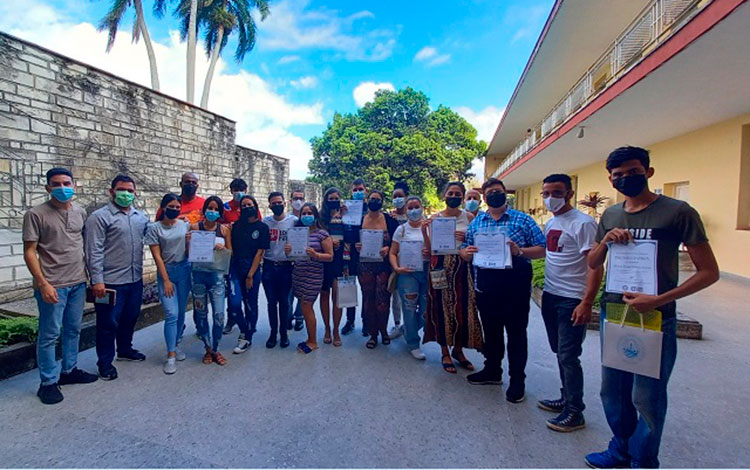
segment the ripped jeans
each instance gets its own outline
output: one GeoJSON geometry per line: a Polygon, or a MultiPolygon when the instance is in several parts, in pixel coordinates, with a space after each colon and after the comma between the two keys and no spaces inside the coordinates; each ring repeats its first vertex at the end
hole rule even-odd
{"type": "Polygon", "coordinates": [[[425,266],[424,270],[420,272],[414,272],[407,274],[399,274],[397,282],[397,289],[401,302],[401,306],[404,328],[404,337],[410,350],[418,349],[420,344],[419,329],[424,327],[424,314],[426,310],[428,283],[428,270],[429,266],[425,266]]]}
{"type": "Polygon", "coordinates": [[[224,325],[225,285],[223,273],[212,271],[203,271],[193,270],[192,275],[192,282],[193,302],[196,319],[196,327],[199,335],[207,348],[211,348],[212,352],[217,352],[224,325]],[[209,334],[209,327],[208,316],[209,302],[211,307],[213,324],[209,334]]]}

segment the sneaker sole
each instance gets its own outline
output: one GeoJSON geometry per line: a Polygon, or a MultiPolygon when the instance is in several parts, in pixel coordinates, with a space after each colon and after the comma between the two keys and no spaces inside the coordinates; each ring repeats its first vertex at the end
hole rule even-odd
{"type": "Polygon", "coordinates": [[[563,410],[563,408],[555,408],[544,405],[541,403],[537,402],[538,408],[539,408],[546,411],[557,413],[561,413],[563,410]]]}
{"type": "Polygon", "coordinates": [[[476,381],[468,380],[467,378],[467,382],[472,385],[502,385],[502,380],[496,381],[476,381]]]}
{"type": "Polygon", "coordinates": [[[240,351],[236,350],[233,350],[232,353],[235,354],[241,354],[245,353],[248,349],[245,349],[240,351]]]}
{"type": "Polygon", "coordinates": [[[113,377],[105,376],[101,376],[100,374],[100,379],[106,381],[110,381],[114,380],[118,378],[117,376],[113,377]]]}
{"type": "Polygon", "coordinates": [[[121,357],[117,356],[116,361],[123,362],[143,362],[147,359],[146,358],[140,359],[136,359],[121,357]]]}
{"type": "Polygon", "coordinates": [[[525,395],[518,399],[511,399],[506,396],[506,401],[510,402],[511,403],[518,404],[524,402],[526,397],[525,398],[525,395]]]}
{"type": "Polygon", "coordinates": [[[547,422],[547,427],[552,430],[558,432],[564,433],[571,432],[585,428],[585,423],[579,425],[573,426],[559,426],[549,422],[547,422]]]}
{"type": "MultiPolygon", "coordinates": [[[[586,458],[584,458],[584,460],[585,464],[590,468],[595,469],[605,468],[604,467],[600,467],[593,464],[586,458]]],[[[606,467],[609,468],[630,468],[630,464],[620,464],[613,467],[606,467]]]]}

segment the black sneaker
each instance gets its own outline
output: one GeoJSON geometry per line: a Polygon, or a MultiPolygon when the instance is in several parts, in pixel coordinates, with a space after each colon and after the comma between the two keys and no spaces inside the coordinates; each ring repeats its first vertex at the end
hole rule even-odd
{"type": "Polygon", "coordinates": [[[61,373],[59,378],[58,385],[79,384],[86,384],[94,382],[98,380],[98,376],[94,374],[89,373],[77,368],[73,368],[70,372],[66,373],[61,373]]]}
{"type": "Polygon", "coordinates": [[[271,349],[275,347],[277,343],[277,338],[276,334],[272,334],[269,338],[266,343],[266,348],[271,349]]]}
{"type": "Polygon", "coordinates": [[[107,381],[114,380],[118,378],[118,374],[116,368],[112,366],[109,367],[105,369],[100,368],[99,371],[99,375],[102,379],[103,380],[107,381]]]}
{"type": "Polygon", "coordinates": [[[550,400],[549,399],[545,400],[539,400],[537,403],[538,407],[546,411],[560,413],[563,411],[565,403],[562,397],[558,399],[550,400]]]}
{"type": "Polygon", "coordinates": [[[361,332],[363,337],[367,337],[370,336],[366,327],[364,325],[361,332]]]}
{"type": "Polygon", "coordinates": [[[345,325],[342,327],[341,332],[342,335],[347,335],[351,333],[354,329],[354,323],[349,321],[346,321],[345,325]]]}
{"type": "Polygon", "coordinates": [[[142,353],[132,348],[129,352],[122,353],[118,353],[117,358],[118,361],[127,361],[140,362],[146,360],[146,356],[142,353]]]}
{"type": "Polygon", "coordinates": [[[289,336],[283,335],[282,334],[279,344],[280,348],[287,348],[290,344],[288,337],[289,336]]]}
{"type": "Polygon", "coordinates": [[[303,320],[304,319],[295,319],[294,328],[293,326],[294,331],[300,331],[302,330],[304,325],[303,320]]]}
{"type": "Polygon", "coordinates": [[[466,376],[466,380],[471,384],[476,385],[502,385],[502,371],[498,374],[492,374],[485,368],[476,373],[470,374],[466,376]]]}
{"type": "Polygon", "coordinates": [[[506,400],[512,403],[522,403],[525,399],[525,384],[511,381],[510,385],[506,391],[506,400]]]}
{"type": "Polygon", "coordinates": [[[547,420],[547,427],[552,430],[559,432],[569,432],[581,429],[585,427],[585,421],[582,413],[578,412],[572,412],[565,409],[559,416],[547,420]]]}
{"type": "Polygon", "coordinates": [[[293,320],[294,319],[290,318],[287,323],[286,328],[288,330],[292,330],[294,326],[293,320]]]}
{"type": "Polygon", "coordinates": [[[57,383],[53,384],[47,385],[40,385],[38,390],[37,395],[42,403],[48,405],[55,404],[61,402],[64,398],[57,383]]]}

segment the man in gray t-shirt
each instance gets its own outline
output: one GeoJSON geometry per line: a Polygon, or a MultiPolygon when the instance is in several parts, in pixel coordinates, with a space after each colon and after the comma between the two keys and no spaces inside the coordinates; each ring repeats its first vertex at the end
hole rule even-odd
{"type": "Polygon", "coordinates": [[[44,404],[54,404],[64,400],[59,385],[95,382],[98,376],[83,371],[77,368],[78,349],[86,287],[86,279],[82,233],[86,217],[86,210],[70,201],[75,193],[72,173],[64,168],[53,168],[46,173],[47,182],[46,189],[52,196],[50,200],[27,211],[23,223],[24,259],[33,277],[34,292],[39,312],[39,321],[37,345],[37,359],[41,382],[37,395],[44,404]],[[58,366],[55,354],[55,346],[62,329],[62,369],[58,366]]]}

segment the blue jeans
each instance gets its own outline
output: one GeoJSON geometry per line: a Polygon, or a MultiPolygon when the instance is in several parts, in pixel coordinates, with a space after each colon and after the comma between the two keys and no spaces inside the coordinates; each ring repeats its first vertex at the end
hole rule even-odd
{"type": "Polygon", "coordinates": [[[557,356],[559,372],[562,386],[562,395],[567,409],[572,412],[582,412],[585,407],[583,401],[583,372],[579,358],[582,353],[582,346],[586,333],[586,325],[574,326],[571,318],[575,309],[582,299],[564,297],[545,292],[543,293],[541,310],[545,325],[550,346],[552,350],[557,356]]]}
{"type": "Polygon", "coordinates": [[[166,269],[169,279],[174,285],[174,294],[170,297],[164,296],[164,282],[160,275],[157,275],[157,282],[160,299],[164,309],[165,315],[164,335],[168,353],[174,352],[181,338],[182,331],[185,321],[185,315],[188,297],[191,289],[191,269],[190,264],[185,260],[181,262],[167,264],[166,269]]]}
{"type": "Polygon", "coordinates": [[[287,327],[289,307],[289,294],[291,290],[292,282],[292,263],[279,264],[275,264],[271,261],[265,260],[263,265],[262,274],[262,282],[267,301],[267,309],[271,331],[271,336],[274,337],[280,332],[282,337],[287,337],[287,327]]]}
{"type": "Polygon", "coordinates": [[[205,346],[215,352],[218,350],[219,343],[223,333],[224,321],[225,287],[223,274],[215,271],[192,271],[192,282],[193,302],[196,320],[196,329],[205,346]],[[213,326],[209,334],[208,311],[209,301],[213,314],[213,326]]]}
{"type": "Polygon", "coordinates": [[[294,308],[294,303],[295,299],[293,289],[290,289],[288,297],[288,321],[295,320],[303,320],[303,317],[301,309],[301,302],[297,301],[296,308],[294,308]]]}
{"type": "Polygon", "coordinates": [[[228,295],[229,313],[233,317],[241,332],[248,341],[256,330],[258,315],[258,299],[260,286],[262,282],[261,269],[256,270],[253,279],[253,286],[249,290],[246,286],[246,279],[252,266],[253,258],[233,258],[230,267],[230,289],[228,295]]]}
{"type": "MultiPolygon", "coordinates": [[[[655,468],[659,466],[658,453],[667,410],[667,385],[676,360],[677,349],[676,330],[676,317],[662,319],[662,347],[660,380],[602,366],[602,377],[601,398],[607,421],[614,435],[609,444],[609,451],[617,458],[623,460],[631,460],[632,467],[655,468]]],[[[601,331],[604,331],[604,321],[606,316],[605,305],[602,305],[601,318],[601,331]]]]}
{"type": "Polygon", "coordinates": [[[96,315],[96,348],[98,360],[97,364],[99,369],[103,371],[111,367],[115,354],[115,345],[118,354],[126,354],[133,350],[132,343],[135,326],[141,311],[143,292],[143,280],[132,283],[117,285],[105,285],[106,288],[115,290],[115,304],[111,306],[107,304],[94,304],[96,315]]]}
{"type": "Polygon", "coordinates": [[[54,304],[45,303],[39,290],[34,291],[39,313],[37,349],[37,361],[42,385],[51,385],[58,382],[60,371],[56,358],[56,343],[62,332],[62,372],[67,373],[74,369],[77,363],[82,316],[85,298],[86,284],[80,283],[75,285],[56,289],[58,302],[54,304]]]}
{"type": "Polygon", "coordinates": [[[404,337],[410,350],[418,349],[420,344],[419,329],[424,327],[424,319],[423,315],[426,310],[428,283],[428,266],[421,272],[415,272],[407,274],[399,274],[397,282],[397,288],[401,303],[404,328],[404,337]]]}

